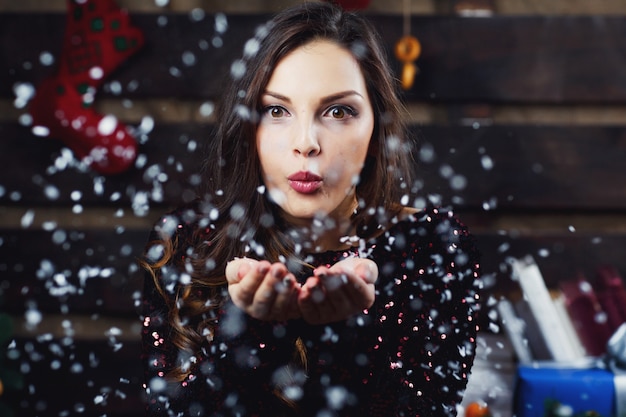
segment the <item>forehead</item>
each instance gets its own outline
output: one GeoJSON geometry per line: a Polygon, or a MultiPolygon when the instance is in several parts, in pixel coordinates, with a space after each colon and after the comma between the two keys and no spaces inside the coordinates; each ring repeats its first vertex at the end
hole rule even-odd
{"type": "Polygon", "coordinates": [[[366,88],[363,73],[357,60],[348,49],[329,40],[314,40],[293,50],[278,62],[271,76],[266,89],[275,92],[295,94],[313,94],[321,96],[347,90],[353,90],[364,93],[366,88]]]}

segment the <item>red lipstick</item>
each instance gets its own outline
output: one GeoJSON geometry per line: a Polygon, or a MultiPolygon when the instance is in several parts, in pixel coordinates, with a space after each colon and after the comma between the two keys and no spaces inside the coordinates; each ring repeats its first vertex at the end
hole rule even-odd
{"type": "Polygon", "coordinates": [[[317,191],[321,187],[323,179],[319,176],[310,172],[299,171],[291,175],[287,178],[292,189],[299,193],[306,194],[311,194],[317,191]]]}

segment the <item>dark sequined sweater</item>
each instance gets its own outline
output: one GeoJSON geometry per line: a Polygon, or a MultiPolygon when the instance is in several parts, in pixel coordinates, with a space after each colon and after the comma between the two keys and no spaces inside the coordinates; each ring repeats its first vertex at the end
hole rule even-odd
{"type": "MultiPolygon", "coordinates": [[[[157,291],[151,277],[146,277],[144,293],[143,354],[148,416],[302,416],[321,417],[344,416],[366,417],[419,416],[454,416],[461,400],[474,359],[480,300],[479,255],[471,235],[449,210],[429,208],[396,223],[383,234],[350,250],[309,255],[305,261],[314,266],[331,265],[347,257],[366,257],[377,263],[379,269],[375,304],[363,313],[344,321],[323,325],[311,325],[301,320],[278,322],[259,321],[248,316],[228,301],[218,314],[216,332],[211,341],[207,340],[200,355],[185,359],[168,338],[167,303],[157,291]],[[165,373],[182,361],[188,361],[195,371],[183,382],[168,382],[165,373]],[[298,338],[305,344],[307,362],[306,369],[293,365],[294,346],[298,338]]],[[[190,220],[180,211],[169,215],[163,222],[175,223],[176,242],[186,242],[193,231],[190,220]]],[[[168,276],[185,281],[185,271],[172,272],[173,264],[168,264],[168,276]]],[[[174,293],[175,282],[165,291],[174,293]]],[[[184,253],[185,247],[178,247],[176,253],[184,253]]]]}

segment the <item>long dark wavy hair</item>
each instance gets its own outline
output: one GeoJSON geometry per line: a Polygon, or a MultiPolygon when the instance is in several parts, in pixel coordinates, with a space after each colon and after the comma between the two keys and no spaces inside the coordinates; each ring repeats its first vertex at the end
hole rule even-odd
{"type": "MultiPolygon", "coordinates": [[[[303,264],[302,254],[297,253],[299,234],[282,221],[276,207],[261,190],[263,185],[255,138],[261,110],[261,97],[278,62],[295,49],[314,40],[327,39],[347,49],[359,63],[373,108],[375,123],[369,151],[355,192],[360,206],[351,219],[359,237],[365,239],[379,233],[382,225],[401,210],[401,196],[411,195],[412,167],[411,148],[403,120],[404,109],[399,98],[398,83],[388,65],[386,53],[376,31],[365,18],[325,2],[310,2],[287,9],[256,31],[255,36],[248,42],[241,59],[234,64],[228,88],[218,109],[216,130],[212,142],[215,152],[207,160],[203,172],[203,185],[194,215],[195,232],[190,242],[178,242],[176,237],[165,235],[151,244],[165,248],[164,255],[157,260],[145,260],[143,266],[151,273],[158,288],[170,305],[169,318],[173,332],[170,336],[174,344],[189,356],[199,355],[201,346],[215,334],[216,313],[228,296],[225,274],[226,263],[234,258],[243,256],[285,262],[291,270],[303,264]],[[175,297],[164,289],[162,268],[173,262],[192,277],[189,283],[179,284],[175,297]]],[[[169,369],[169,378],[181,381],[192,372],[193,368],[182,366],[169,369]]],[[[305,358],[302,346],[297,344],[293,349],[300,361],[305,358]]]]}

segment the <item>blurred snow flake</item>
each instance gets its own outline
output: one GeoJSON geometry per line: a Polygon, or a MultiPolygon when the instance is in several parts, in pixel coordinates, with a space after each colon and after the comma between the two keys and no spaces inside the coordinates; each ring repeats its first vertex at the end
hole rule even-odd
{"type": "Polygon", "coordinates": [[[150,247],[146,252],[146,256],[147,260],[151,262],[155,262],[161,259],[165,251],[164,245],[156,244],[151,246],[150,247]]]}
{"type": "Polygon", "coordinates": [[[538,255],[543,258],[549,257],[550,253],[549,249],[545,248],[540,248],[538,251],[538,255]]]}
{"type": "Polygon", "coordinates": [[[197,61],[196,57],[194,53],[190,51],[184,51],[182,55],[182,61],[184,65],[189,67],[195,65],[196,61],[197,61]]]}
{"type": "Polygon", "coordinates": [[[49,128],[48,128],[44,126],[37,125],[32,127],[31,132],[36,136],[42,137],[46,137],[49,136],[50,132],[49,128]]]}
{"type": "Polygon", "coordinates": [[[151,379],[149,383],[149,387],[152,392],[160,392],[165,391],[167,385],[164,379],[165,378],[154,377],[156,378],[151,379]]]}
{"type": "Polygon", "coordinates": [[[164,216],[156,227],[160,237],[165,240],[169,239],[173,237],[179,223],[176,217],[169,215],[168,216],[164,216]]]}
{"type": "Polygon", "coordinates": [[[28,126],[32,125],[33,121],[33,119],[31,115],[29,114],[23,114],[18,117],[18,123],[23,126],[28,126]]]}
{"type": "Polygon", "coordinates": [[[223,13],[217,13],[215,16],[215,31],[221,34],[225,33],[228,28],[228,21],[226,15],[223,13]]]}
{"type": "Polygon", "coordinates": [[[155,124],[153,117],[146,115],[142,117],[140,124],[137,129],[139,134],[147,134],[151,132],[154,128],[155,124]]]}
{"type": "Polygon", "coordinates": [[[67,238],[67,234],[63,229],[58,229],[53,232],[52,236],[52,240],[55,244],[59,245],[64,244],[67,238]]]}
{"type": "Polygon", "coordinates": [[[107,85],[110,92],[115,95],[120,95],[122,92],[122,86],[120,82],[115,80],[113,81],[112,81],[107,85]]]}
{"type": "Polygon", "coordinates": [[[450,179],[454,174],[454,169],[448,164],[442,164],[439,170],[441,176],[446,179],[450,179]]]}
{"type": "Polygon", "coordinates": [[[260,46],[260,42],[259,40],[255,38],[250,38],[246,43],[244,47],[244,56],[249,58],[255,55],[256,55],[259,50],[260,46]]]}
{"type": "Polygon", "coordinates": [[[120,249],[120,254],[123,256],[129,256],[132,254],[133,250],[132,246],[129,244],[124,244],[120,249]]]}
{"type": "Polygon", "coordinates": [[[202,9],[197,7],[192,9],[189,15],[191,20],[197,22],[201,21],[205,18],[206,14],[206,12],[202,9]]]}
{"type": "Polygon", "coordinates": [[[231,74],[234,79],[238,79],[242,78],[246,71],[246,65],[244,61],[240,59],[238,59],[233,62],[230,70],[231,74]]]}
{"type": "Polygon", "coordinates": [[[43,317],[42,312],[32,307],[25,312],[25,317],[26,325],[28,328],[32,328],[37,326],[37,325],[41,323],[43,317]]]}
{"type": "Polygon", "coordinates": [[[59,156],[55,159],[54,164],[54,168],[57,170],[64,170],[74,162],[74,158],[73,154],[71,150],[67,148],[62,148],[60,152],[61,152],[59,156]]]}
{"type": "Polygon", "coordinates": [[[157,24],[159,27],[163,27],[167,25],[168,21],[168,18],[165,16],[162,15],[157,18],[157,24]]]}
{"type": "Polygon", "coordinates": [[[491,157],[487,155],[483,155],[481,158],[481,164],[484,170],[488,170],[487,171],[492,169],[494,165],[494,163],[491,157]]]}
{"type": "Polygon", "coordinates": [[[367,56],[367,47],[364,42],[356,41],[358,42],[353,42],[350,48],[352,52],[356,57],[363,58],[367,56]]]}
{"type": "Polygon", "coordinates": [[[230,210],[230,215],[233,220],[241,220],[244,216],[246,212],[245,207],[241,204],[237,203],[232,206],[230,210]]]}
{"type": "Polygon", "coordinates": [[[204,117],[210,117],[213,113],[215,109],[215,106],[213,102],[205,102],[200,106],[199,111],[201,116],[204,117]]]}
{"type": "Polygon", "coordinates": [[[326,393],[325,391],[327,402],[330,408],[338,410],[344,407],[348,402],[349,394],[346,388],[342,386],[336,386],[327,388],[326,393]]]}
{"type": "Polygon", "coordinates": [[[40,53],[39,58],[40,63],[45,66],[49,66],[53,64],[55,60],[53,55],[49,52],[48,51],[44,51],[40,53]]]}
{"type": "Polygon", "coordinates": [[[132,207],[133,211],[137,216],[142,217],[148,214],[149,210],[149,205],[148,192],[144,191],[139,191],[135,193],[132,199],[132,207]]]}
{"type": "Polygon", "coordinates": [[[390,135],[386,140],[385,144],[386,144],[387,149],[392,152],[397,150],[401,147],[401,143],[402,143],[398,137],[394,135],[390,135]]]}
{"type": "Polygon", "coordinates": [[[450,179],[450,185],[453,190],[463,190],[467,185],[467,180],[465,176],[458,174],[457,175],[453,175],[450,179]]]}
{"type": "Polygon", "coordinates": [[[488,200],[483,202],[482,206],[485,211],[491,210],[496,208],[497,206],[497,199],[496,197],[492,197],[488,200]]]}
{"type": "Polygon", "coordinates": [[[34,210],[30,209],[25,212],[21,219],[21,224],[22,228],[27,228],[31,226],[33,222],[35,215],[35,214],[34,210]]]}
{"type": "Polygon", "coordinates": [[[114,337],[117,336],[121,336],[123,332],[122,331],[120,328],[116,327],[112,327],[106,331],[105,335],[114,337]]]}
{"type": "Polygon", "coordinates": [[[172,66],[169,70],[170,75],[171,75],[174,77],[178,78],[182,76],[182,72],[176,67],[172,66]]]}
{"type": "Polygon", "coordinates": [[[421,147],[419,151],[419,158],[422,162],[427,163],[433,162],[435,158],[435,152],[434,148],[431,144],[427,143],[426,143],[421,146],[421,147]]]}
{"type": "Polygon", "coordinates": [[[56,186],[52,185],[47,185],[44,189],[44,193],[46,197],[50,200],[56,200],[58,199],[60,195],[60,191],[59,190],[56,186]]]}
{"type": "Polygon", "coordinates": [[[89,71],[89,77],[94,80],[99,80],[104,76],[104,72],[102,68],[98,66],[93,66],[89,71]]]}
{"type": "Polygon", "coordinates": [[[71,192],[70,196],[72,200],[73,201],[77,202],[78,201],[82,198],[82,192],[78,190],[75,190],[71,192]]]}
{"type": "Polygon", "coordinates": [[[106,115],[100,120],[98,124],[97,129],[100,134],[104,136],[108,136],[112,134],[116,129],[118,124],[117,119],[114,115],[106,115]]]}
{"type": "Polygon", "coordinates": [[[235,111],[240,118],[244,120],[250,120],[251,118],[251,111],[246,106],[242,105],[237,105],[235,109],[235,111]]]}
{"type": "Polygon", "coordinates": [[[214,36],[212,39],[211,43],[215,48],[219,48],[223,46],[223,42],[222,38],[218,36],[214,36]]]}
{"type": "Polygon", "coordinates": [[[13,92],[15,96],[14,105],[17,108],[25,108],[28,102],[35,94],[35,87],[30,83],[25,82],[23,83],[15,83],[13,86],[13,92]]]}

